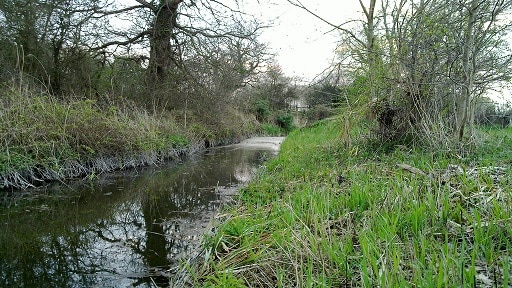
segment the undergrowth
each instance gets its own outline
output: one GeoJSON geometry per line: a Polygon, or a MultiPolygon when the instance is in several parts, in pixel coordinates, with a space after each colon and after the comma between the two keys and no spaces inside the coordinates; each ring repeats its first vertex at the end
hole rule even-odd
{"type": "Polygon", "coordinates": [[[40,184],[46,181],[60,181],[71,178],[89,176],[108,171],[156,163],[169,158],[177,158],[186,153],[192,153],[204,147],[204,138],[214,142],[218,139],[228,139],[240,137],[241,133],[251,134],[255,129],[250,121],[240,120],[241,116],[234,113],[227,113],[218,119],[238,125],[219,124],[212,128],[198,121],[190,123],[187,128],[177,120],[172,111],[150,112],[126,101],[119,101],[114,105],[105,105],[94,100],[75,97],[64,100],[13,85],[0,87],[0,189],[11,188],[25,188],[40,184]]]}
{"type": "Polygon", "coordinates": [[[512,283],[512,209],[512,198],[510,162],[512,151],[510,130],[488,131],[487,142],[466,157],[451,152],[421,150],[399,145],[383,149],[365,148],[366,142],[354,141],[347,147],[340,137],[343,123],[339,121],[324,121],[317,125],[292,132],[284,142],[278,157],[270,161],[255,181],[241,191],[239,205],[232,207],[224,214],[215,232],[204,239],[203,261],[189,267],[189,276],[173,282],[179,285],[218,287],[338,287],[509,287],[512,283]]]}

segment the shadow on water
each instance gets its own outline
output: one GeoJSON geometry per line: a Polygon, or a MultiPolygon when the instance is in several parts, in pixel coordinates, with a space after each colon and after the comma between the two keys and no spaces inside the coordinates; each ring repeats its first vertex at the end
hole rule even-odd
{"type": "Polygon", "coordinates": [[[259,147],[243,147],[235,145],[223,148],[212,149],[182,165],[168,165],[115,173],[99,177],[94,182],[73,186],[57,185],[38,190],[20,199],[9,198],[3,201],[0,210],[0,287],[125,287],[129,286],[144,287],[164,286],[168,284],[169,268],[174,266],[197,246],[203,233],[207,230],[211,219],[229,191],[236,191],[238,186],[251,179],[259,165],[266,159],[276,154],[278,150],[259,147]]]}

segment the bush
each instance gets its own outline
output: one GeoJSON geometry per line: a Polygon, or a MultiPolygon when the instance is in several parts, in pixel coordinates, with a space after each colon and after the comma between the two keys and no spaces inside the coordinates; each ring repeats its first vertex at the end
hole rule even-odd
{"type": "Polygon", "coordinates": [[[289,132],[294,129],[294,123],[293,125],[294,119],[293,115],[287,112],[288,113],[284,113],[276,115],[276,123],[279,127],[283,128],[286,132],[289,132]]]}
{"type": "Polygon", "coordinates": [[[335,109],[329,107],[325,105],[318,105],[307,111],[306,112],[306,116],[308,120],[313,122],[328,118],[335,115],[335,109]]]}
{"type": "Polygon", "coordinates": [[[281,129],[282,130],[279,126],[272,124],[268,123],[264,123],[261,128],[264,135],[273,136],[280,136],[282,133],[281,129]]]}
{"type": "Polygon", "coordinates": [[[254,104],[254,112],[256,116],[258,121],[262,122],[265,121],[270,114],[269,103],[267,100],[259,99],[260,100],[256,100],[254,104]]]}

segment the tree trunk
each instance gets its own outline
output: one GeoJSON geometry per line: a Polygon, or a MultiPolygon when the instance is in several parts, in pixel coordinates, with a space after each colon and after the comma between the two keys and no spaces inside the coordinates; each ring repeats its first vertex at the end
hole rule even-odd
{"type": "Polygon", "coordinates": [[[465,133],[466,124],[468,123],[470,108],[472,93],[474,85],[475,71],[472,63],[475,56],[474,53],[474,28],[476,20],[477,12],[479,5],[478,0],[473,0],[468,10],[468,20],[464,38],[464,50],[462,59],[463,63],[462,62],[464,77],[464,82],[461,90],[461,94],[456,101],[456,128],[455,132],[457,133],[458,140],[461,141],[465,133]]]}
{"type": "Polygon", "coordinates": [[[62,47],[62,43],[58,42],[57,43],[53,43],[52,52],[53,63],[53,67],[51,67],[51,77],[49,85],[50,90],[52,95],[57,96],[61,96],[62,91],[61,90],[62,71],[60,55],[62,47]]]}
{"type": "Polygon", "coordinates": [[[179,5],[184,0],[161,0],[159,7],[154,11],[155,15],[155,19],[152,33],[150,37],[150,56],[148,70],[148,83],[152,86],[165,78],[168,74],[169,68],[172,67],[173,63],[177,63],[178,57],[174,52],[171,42],[174,38],[177,18],[177,12],[179,5]]]}
{"type": "Polygon", "coordinates": [[[375,80],[376,66],[375,35],[374,36],[375,31],[374,16],[375,10],[376,0],[371,0],[368,9],[367,9],[361,0],[359,0],[360,5],[367,19],[366,36],[366,51],[368,66],[368,74],[370,85],[370,92],[372,100],[376,100],[378,97],[375,87],[375,80]]]}

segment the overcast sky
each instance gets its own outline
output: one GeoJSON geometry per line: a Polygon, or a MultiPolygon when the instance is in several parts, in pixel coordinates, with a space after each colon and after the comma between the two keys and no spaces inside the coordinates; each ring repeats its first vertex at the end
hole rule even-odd
{"type": "MultiPolygon", "coordinates": [[[[311,80],[329,66],[335,56],[334,51],[340,38],[337,32],[332,32],[332,27],[299,8],[292,5],[286,0],[245,0],[239,2],[245,12],[256,17],[266,25],[272,25],[272,27],[265,29],[260,40],[268,45],[272,52],[276,54],[276,59],[286,75],[292,77],[299,77],[306,81],[311,80]]],[[[298,0],[305,6],[333,24],[340,24],[349,19],[360,18],[362,14],[360,7],[359,0],[298,0]]],[[[139,5],[135,0],[115,0],[122,5],[139,5]]],[[[236,0],[225,0],[226,4],[236,0]]],[[[227,6],[235,7],[235,4],[227,6]]],[[[117,19],[118,23],[122,21],[117,19]]]]}
{"type": "MultiPolygon", "coordinates": [[[[306,80],[310,80],[327,68],[335,56],[334,51],[340,36],[336,32],[332,32],[332,27],[297,7],[293,6],[285,0],[258,1],[254,0],[251,4],[246,4],[248,12],[267,22],[273,21],[274,26],[265,30],[261,38],[277,55],[276,59],[287,76],[297,76],[306,80]]],[[[333,24],[339,24],[351,19],[360,18],[362,14],[358,0],[301,0],[302,4],[333,24]]]]}
{"type": "MultiPolygon", "coordinates": [[[[274,27],[266,29],[261,38],[276,54],[276,59],[287,76],[296,76],[306,81],[311,80],[329,66],[335,56],[334,51],[340,38],[337,32],[329,32],[333,28],[300,8],[292,6],[287,0],[252,0],[251,4],[244,4],[250,9],[252,14],[265,21],[274,21],[274,27]]],[[[363,19],[363,14],[358,0],[300,0],[303,5],[318,15],[334,24],[340,24],[352,19],[363,19]]],[[[492,91],[487,95],[500,103],[512,101],[512,90],[510,87],[505,89],[495,88],[499,91],[492,91]]],[[[377,9],[381,9],[378,4],[377,9]]],[[[362,1],[366,4],[367,0],[362,1]]]]}

